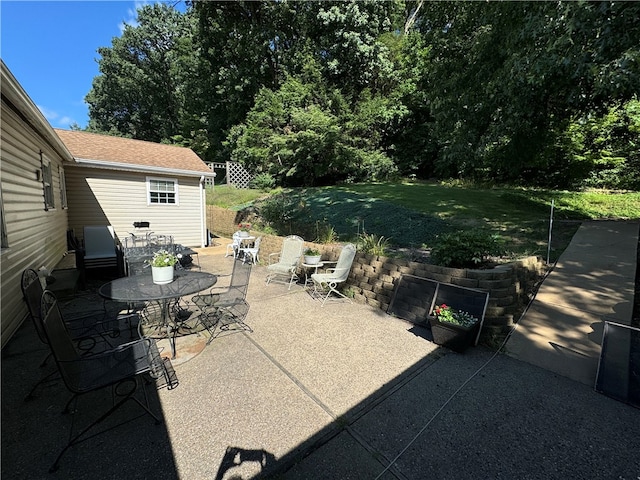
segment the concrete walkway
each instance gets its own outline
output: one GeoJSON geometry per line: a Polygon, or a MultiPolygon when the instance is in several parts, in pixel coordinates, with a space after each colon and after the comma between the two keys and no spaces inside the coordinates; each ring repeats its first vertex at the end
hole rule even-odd
{"type": "MultiPolygon", "coordinates": [[[[80,401],[75,416],[59,414],[69,394],[59,381],[44,387],[32,401],[23,402],[24,395],[43,372],[37,367],[47,349],[37,342],[33,329],[27,322],[2,352],[2,479],[10,479],[229,479],[249,479],[257,476],[284,479],[590,479],[636,479],[640,473],[640,410],[595,392],[591,386],[521,360],[478,347],[459,355],[430,343],[428,331],[361,304],[337,303],[320,308],[298,285],[291,290],[282,285],[264,285],[265,268],[254,267],[248,297],[251,308],[247,321],[254,331],[220,336],[198,354],[175,367],[180,383],[175,390],[152,392],[151,404],[163,417],[163,425],[154,425],[147,415],[104,432],[70,449],[56,474],[46,473],[74,421],[77,427],[97,412],[106,396],[93,395],[80,401]]],[[[626,276],[621,287],[611,284],[599,295],[587,296],[580,290],[585,303],[591,298],[598,306],[590,305],[584,309],[594,313],[605,303],[610,314],[622,300],[613,294],[625,288],[626,276]]],[[[216,273],[230,273],[232,261],[208,248],[199,255],[204,269],[216,273]]],[[[632,258],[618,245],[609,245],[621,264],[632,258]]],[[[614,223],[616,238],[635,233],[614,223]]],[[[134,406],[114,420],[130,418],[134,406]]],[[[602,245],[601,255],[610,255],[602,245]]]]}
{"type": "Polygon", "coordinates": [[[629,325],[632,319],[636,271],[639,223],[635,222],[598,221],[584,223],[576,233],[569,246],[563,253],[553,270],[544,281],[524,318],[520,320],[506,347],[509,355],[590,386],[594,386],[600,354],[604,322],[609,321],[629,325]]]}

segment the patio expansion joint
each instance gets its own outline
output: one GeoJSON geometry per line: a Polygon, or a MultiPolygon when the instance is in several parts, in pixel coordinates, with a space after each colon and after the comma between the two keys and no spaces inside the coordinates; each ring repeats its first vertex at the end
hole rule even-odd
{"type": "Polygon", "coordinates": [[[334,422],[338,417],[329,407],[312,392],[294,375],[289,371],[249,335],[245,332],[242,332],[245,337],[272,363],[294,383],[307,396],[331,417],[334,422]]]}
{"type": "Polygon", "coordinates": [[[427,359],[421,361],[401,380],[390,385],[380,394],[373,399],[365,403],[355,412],[351,415],[338,416],[323,402],[315,395],[293,374],[289,371],[246,332],[241,332],[261,353],[283,373],[306,395],[329,415],[337,428],[325,436],[324,440],[318,442],[312,450],[327,442],[343,431],[349,435],[368,452],[374,461],[378,462],[383,472],[387,472],[400,480],[409,480],[395,464],[361,435],[354,426],[355,422],[381,403],[389,398],[405,385],[411,381],[425,370],[432,366],[435,361],[447,354],[438,350],[427,359]]]}

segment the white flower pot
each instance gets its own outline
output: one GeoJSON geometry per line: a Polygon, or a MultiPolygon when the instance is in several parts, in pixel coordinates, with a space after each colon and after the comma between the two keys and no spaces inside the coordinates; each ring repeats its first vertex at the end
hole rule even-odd
{"type": "Polygon", "coordinates": [[[248,231],[239,231],[239,236],[242,237],[249,237],[250,235],[248,231]]]}
{"type": "Polygon", "coordinates": [[[170,266],[158,267],[152,266],[152,276],[154,284],[167,284],[173,282],[174,272],[174,266],[170,266]]]}
{"type": "Polygon", "coordinates": [[[304,263],[310,265],[315,265],[319,263],[320,263],[321,256],[319,255],[314,255],[312,256],[308,255],[304,255],[304,263]]]}

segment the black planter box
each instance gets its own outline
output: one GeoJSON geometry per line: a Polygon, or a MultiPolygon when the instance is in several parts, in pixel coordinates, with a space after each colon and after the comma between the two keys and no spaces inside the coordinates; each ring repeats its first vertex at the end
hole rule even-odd
{"type": "Polygon", "coordinates": [[[472,327],[468,328],[445,322],[440,322],[434,317],[430,317],[429,321],[434,342],[439,345],[444,346],[460,353],[464,352],[468,347],[474,345],[479,326],[479,322],[472,327]]]}

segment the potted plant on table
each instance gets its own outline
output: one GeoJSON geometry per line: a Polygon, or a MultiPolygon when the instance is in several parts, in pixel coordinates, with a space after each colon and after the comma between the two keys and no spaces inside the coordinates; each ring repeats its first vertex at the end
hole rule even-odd
{"type": "Polygon", "coordinates": [[[238,230],[241,236],[246,237],[247,237],[251,234],[249,234],[251,228],[251,224],[249,223],[239,223],[238,226],[238,230]]]}
{"type": "Polygon", "coordinates": [[[462,352],[474,343],[479,325],[479,320],[468,312],[460,310],[456,310],[445,304],[441,304],[433,309],[432,316],[429,317],[434,343],[450,348],[455,351],[462,352]]]}
{"type": "Polygon", "coordinates": [[[321,253],[318,249],[309,247],[310,248],[305,249],[304,254],[304,263],[310,265],[315,265],[319,263],[321,258],[321,253]]]}
{"type": "Polygon", "coordinates": [[[179,261],[178,256],[166,250],[159,250],[154,253],[152,258],[148,262],[152,269],[152,274],[153,282],[157,284],[164,284],[171,283],[173,280],[175,264],[179,261]]]}

